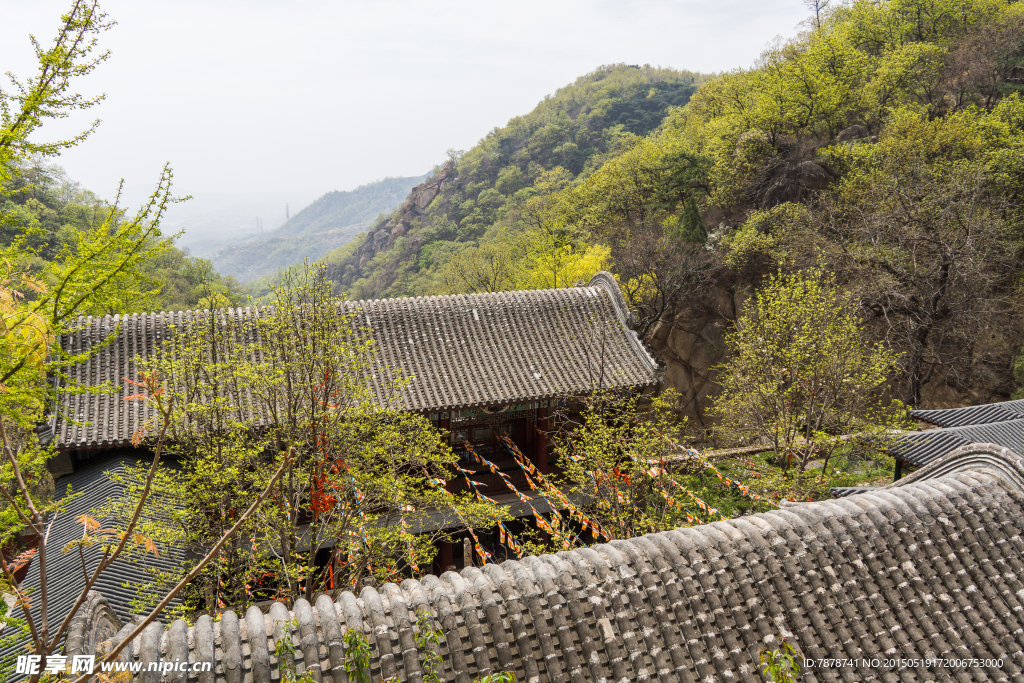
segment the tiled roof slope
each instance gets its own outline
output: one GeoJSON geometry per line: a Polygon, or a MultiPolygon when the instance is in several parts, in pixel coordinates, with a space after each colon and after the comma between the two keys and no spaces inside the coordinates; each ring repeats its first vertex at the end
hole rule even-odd
{"type": "Polygon", "coordinates": [[[955,427],[995,423],[1024,418],[1024,399],[951,409],[931,410],[911,410],[911,416],[921,421],[941,427],[955,427]]]}
{"type": "Polygon", "coordinates": [[[995,443],[1018,452],[1024,452],[1024,417],[1001,422],[912,432],[901,435],[888,449],[893,456],[911,465],[922,466],[942,457],[955,449],[974,443],[995,443]]]}
{"type": "MultiPolygon", "coordinates": [[[[82,523],[77,519],[84,514],[90,514],[109,499],[123,496],[123,488],[108,477],[107,472],[124,474],[126,465],[149,464],[152,460],[132,455],[116,455],[88,463],[72,475],[62,478],[56,483],[55,500],[64,500],[70,493],[81,494],[66,504],[64,511],[59,513],[50,530],[47,547],[48,609],[52,631],[63,619],[74,604],[85,584],[78,553],[62,553],[67,544],[82,537],[82,523]]],[[[149,581],[143,569],[152,566],[163,572],[176,566],[183,559],[180,551],[169,549],[158,540],[160,555],[147,554],[136,561],[117,560],[97,579],[96,589],[104,595],[110,608],[122,620],[130,619],[132,602],[137,592],[129,584],[149,581]]],[[[39,595],[39,564],[37,555],[20,587],[29,593],[37,620],[39,595]]],[[[86,563],[91,573],[101,554],[99,547],[95,546],[85,550],[86,563]]],[[[20,650],[19,644],[0,651],[0,660],[20,650]]]]}
{"type": "MultiPolygon", "coordinates": [[[[253,606],[244,615],[226,611],[218,623],[203,615],[191,628],[181,621],[150,626],[128,652],[142,662],[184,658],[215,663],[215,671],[199,683],[266,683],[277,676],[276,641],[291,638],[299,672],[309,668],[317,681],[345,682],[342,636],[347,629],[361,629],[374,642],[374,681],[396,675],[402,681],[422,681],[421,660],[413,633],[416,611],[427,610],[444,631],[442,680],[466,683],[491,670],[515,670],[519,681],[660,681],[759,681],[758,654],[785,637],[807,658],[857,659],[856,667],[806,670],[800,681],[1024,681],[1024,458],[1003,449],[981,445],[880,490],[831,501],[797,504],[772,512],[570,551],[372,588],[295,602],[292,611],[276,602],[267,615],[253,606]],[[980,660],[966,668],[943,668],[920,661],[937,658],[980,660]]],[[[91,652],[94,623],[76,626],[73,652],[91,652]]],[[[102,632],[112,634],[119,625],[110,623],[102,632]]]]}
{"type": "MultiPolygon", "coordinates": [[[[540,400],[589,390],[599,383],[606,387],[647,387],[656,384],[656,363],[627,325],[629,314],[617,284],[608,273],[600,273],[585,287],[561,289],[346,302],[347,311],[355,313],[354,325],[372,334],[380,367],[400,370],[409,383],[400,397],[405,408],[414,411],[439,411],[540,400]]],[[[149,418],[142,404],[122,400],[136,389],[124,386],[122,378],[137,379],[137,359],[151,356],[173,327],[185,326],[193,318],[193,312],[165,312],[84,319],[78,332],[63,340],[66,348],[79,352],[101,342],[116,331],[115,341],[69,372],[76,382],[90,387],[109,382],[117,394],[67,394],[53,426],[58,446],[63,449],[104,448],[128,444],[132,434],[149,418]],[[74,422],[58,418],[61,413],[73,416],[74,422]]],[[[220,311],[223,316],[248,316],[260,313],[249,308],[220,311]]]]}
{"type": "Polygon", "coordinates": [[[829,490],[834,498],[840,498],[871,491],[877,488],[876,486],[856,486],[852,487],[833,487],[829,490]]]}

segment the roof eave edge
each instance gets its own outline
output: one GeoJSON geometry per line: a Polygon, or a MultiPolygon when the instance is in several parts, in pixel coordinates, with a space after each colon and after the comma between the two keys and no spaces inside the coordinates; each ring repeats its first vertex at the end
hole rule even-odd
{"type": "Polygon", "coordinates": [[[634,313],[629,309],[618,283],[609,271],[600,271],[594,275],[588,283],[588,287],[600,287],[608,292],[619,320],[638,358],[649,368],[656,384],[658,384],[660,369],[655,359],[647,350],[634,330],[630,326],[633,320],[634,313]]]}
{"type": "MultiPolygon", "coordinates": [[[[472,410],[494,406],[500,406],[547,401],[561,400],[568,395],[583,394],[590,393],[590,390],[584,391],[575,392],[554,392],[541,394],[534,396],[510,399],[493,402],[478,402],[439,406],[431,406],[407,407],[404,409],[415,412],[447,412],[463,410],[472,410]]],[[[626,384],[612,387],[616,389],[634,390],[658,386],[658,377],[652,377],[646,382],[635,384],[626,384]]]]}
{"type": "Polygon", "coordinates": [[[1015,487],[1020,494],[1024,496],[1024,457],[1009,448],[991,443],[973,443],[956,448],[945,456],[930,463],[901,479],[878,489],[884,490],[945,476],[954,473],[971,469],[989,469],[1000,475],[1015,487]]]}

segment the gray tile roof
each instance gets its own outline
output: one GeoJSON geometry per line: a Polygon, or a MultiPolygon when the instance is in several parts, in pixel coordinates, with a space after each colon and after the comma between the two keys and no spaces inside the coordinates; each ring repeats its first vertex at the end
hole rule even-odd
{"type": "MultiPolygon", "coordinates": [[[[599,382],[606,387],[647,387],[656,384],[657,364],[627,325],[630,315],[613,277],[601,272],[585,287],[562,289],[346,302],[346,310],[355,314],[354,325],[369,332],[375,341],[378,365],[399,370],[409,381],[400,398],[406,410],[439,411],[537,401],[590,390],[599,382]]],[[[116,333],[115,341],[69,373],[80,384],[93,387],[109,381],[117,393],[65,395],[52,427],[59,449],[106,448],[128,444],[132,435],[149,417],[139,403],[122,400],[136,388],[124,385],[122,378],[137,379],[136,359],[152,355],[173,326],[180,327],[192,320],[193,312],[166,312],[84,319],[78,332],[62,340],[67,349],[80,352],[116,333]],[[74,421],[62,419],[61,414],[71,415],[74,421]]],[[[267,313],[250,308],[221,311],[224,316],[249,316],[267,313]]]]}
{"type": "MultiPolygon", "coordinates": [[[[89,462],[73,474],[60,479],[56,485],[55,500],[64,500],[70,493],[81,494],[69,502],[53,523],[47,545],[48,609],[53,630],[70,610],[85,584],[78,552],[64,554],[62,550],[69,543],[82,537],[82,524],[77,518],[98,508],[108,500],[123,495],[123,487],[110,479],[106,472],[125,473],[125,465],[147,464],[152,462],[152,458],[141,458],[136,454],[114,454],[106,458],[89,462]]],[[[105,596],[109,606],[121,621],[130,619],[132,601],[136,594],[133,584],[150,580],[145,571],[148,566],[164,572],[182,562],[182,552],[164,546],[157,538],[160,554],[158,558],[151,553],[133,560],[119,559],[99,577],[94,587],[105,596]]],[[[38,620],[39,585],[39,563],[36,555],[21,586],[34,602],[33,611],[38,620]]],[[[90,573],[95,567],[101,554],[98,545],[84,551],[90,573]]],[[[21,648],[16,645],[5,651],[0,649],[0,658],[8,656],[21,648]]]]}
{"type": "MultiPolygon", "coordinates": [[[[273,654],[278,638],[291,638],[299,671],[311,669],[317,681],[344,682],[342,634],[358,628],[374,642],[373,680],[394,675],[406,681],[421,681],[421,657],[412,635],[416,610],[425,609],[444,630],[442,679],[464,683],[491,670],[514,670],[519,681],[684,681],[758,681],[758,652],[785,636],[806,658],[858,659],[856,666],[806,671],[801,681],[1024,681],[1024,458],[998,446],[967,447],[889,486],[837,500],[796,504],[777,511],[548,555],[362,590],[295,602],[291,611],[277,602],[267,615],[254,607],[243,614],[227,611],[218,623],[204,615],[194,624],[153,625],[130,647],[129,656],[141,662],[186,658],[215,663],[215,671],[200,683],[266,683],[277,676],[278,663],[273,654]],[[979,660],[951,668],[920,661],[935,658],[979,660]]],[[[81,621],[68,653],[89,652],[97,645],[93,633],[112,634],[120,625],[81,621]]]]}
{"type": "Polygon", "coordinates": [[[831,487],[830,492],[834,498],[841,498],[856,494],[868,492],[878,488],[877,486],[854,486],[852,487],[831,487]]]}
{"type": "Polygon", "coordinates": [[[940,458],[955,449],[973,443],[995,443],[1012,449],[1018,452],[1024,452],[1024,418],[974,425],[905,433],[888,450],[895,457],[914,466],[922,466],[940,458]]]}
{"type": "Polygon", "coordinates": [[[951,409],[933,410],[915,410],[911,412],[911,416],[919,420],[941,427],[955,427],[971,425],[987,424],[1024,418],[1024,399],[951,409]]]}

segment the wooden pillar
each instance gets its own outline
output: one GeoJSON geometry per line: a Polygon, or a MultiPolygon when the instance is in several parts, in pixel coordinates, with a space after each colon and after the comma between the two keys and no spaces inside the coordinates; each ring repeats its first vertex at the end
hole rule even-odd
{"type": "Polygon", "coordinates": [[[902,476],[902,464],[903,466],[902,460],[896,459],[895,464],[895,472],[894,481],[898,481],[902,476]]]}
{"type": "MultiPolygon", "coordinates": [[[[436,561],[439,569],[438,575],[442,574],[447,571],[454,565],[453,549],[453,545],[451,541],[441,541],[439,544],[439,550],[436,561]]],[[[439,413],[437,425],[439,430],[444,436],[446,441],[450,442],[450,434],[451,422],[450,413],[439,413]]],[[[451,492],[453,488],[452,479],[450,475],[446,481],[446,490],[451,492]]]]}
{"type": "MultiPolygon", "coordinates": [[[[446,441],[450,442],[450,432],[451,424],[450,413],[440,413],[438,420],[438,428],[445,436],[446,441]],[[448,417],[441,417],[441,415],[448,415],[448,417]]],[[[453,487],[451,477],[446,480],[446,490],[452,493],[453,487]]],[[[446,564],[442,563],[442,573],[451,562],[450,561],[446,564]]],[[[449,555],[451,551],[449,542],[449,555]]]]}
{"type": "Polygon", "coordinates": [[[537,434],[536,449],[534,463],[542,473],[549,474],[548,457],[548,439],[547,434],[548,428],[548,408],[537,408],[537,428],[541,432],[537,434]]]}

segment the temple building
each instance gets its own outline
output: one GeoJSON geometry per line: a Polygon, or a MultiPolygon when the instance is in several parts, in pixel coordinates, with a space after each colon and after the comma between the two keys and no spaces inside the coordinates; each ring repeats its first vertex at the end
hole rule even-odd
{"type": "MultiPolygon", "coordinates": [[[[608,273],[599,273],[585,286],[561,289],[345,302],[354,325],[373,339],[374,362],[379,370],[397,369],[404,381],[396,398],[403,409],[420,413],[449,435],[451,447],[469,465],[466,441],[520,489],[528,491],[519,466],[498,439],[506,435],[543,474],[552,468],[547,441],[552,407],[599,388],[653,392],[659,383],[660,369],[629,326],[630,314],[616,280],[608,273]]],[[[74,503],[76,514],[86,513],[121,491],[106,473],[152,458],[146,449],[132,446],[132,435],[154,415],[142,402],[123,400],[139,389],[124,380],[139,381],[140,361],[152,356],[173,331],[186,325],[195,315],[187,311],[95,317],[82,320],[76,333],[60,340],[68,352],[78,353],[103,344],[87,361],[68,370],[69,379],[82,387],[112,386],[113,393],[64,393],[40,432],[41,440],[55,444],[59,455],[48,463],[56,479],[57,498],[72,490],[83,494],[74,503]]],[[[473,476],[483,492],[522,518],[549,511],[547,500],[524,504],[510,493],[500,475],[484,470],[473,476]]],[[[455,532],[453,542],[441,542],[433,572],[474,564],[472,544],[455,532]]],[[[116,564],[109,585],[100,586],[121,619],[127,616],[132,592],[121,585],[135,571],[125,563],[116,564]]],[[[56,520],[55,537],[75,537],[74,514],[56,520]]],[[[480,538],[487,548],[504,557],[497,530],[492,538],[480,538]]],[[[372,385],[380,400],[395,400],[379,382],[372,385]]],[[[220,310],[222,316],[251,316],[251,309],[220,310]]],[[[24,585],[31,587],[38,579],[38,569],[30,566],[24,585]]],[[[50,564],[67,562],[69,572],[76,572],[74,558],[52,558],[50,564]]],[[[457,492],[465,486],[461,479],[451,478],[448,489],[457,492]]],[[[73,603],[74,581],[64,591],[73,603]]]]}
{"type": "MultiPolygon", "coordinates": [[[[397,369],[407,383],[400,389],[399,404],[405,409],[426,415],[436,425],[451,432],[453,446],[467,440],[480,450],[493,453],[494,432],[508,433],[540,468],[548,467],[544,432],[552,402],[600,389],[652,390],[659,382],[659,366],[629,326],[630,314],[615,278],[602,271],[586,285],[574,288],[345,302],[348,313],[354,314],[354,322],[374,340],[375,361],[381,369],[397,369]]],[[[67,374],[79,385],[95,387],[108,383],[116,392],[65,394],[42,437],[54,440],[61,455],[54,474],[70,473],[77,464],[118,448],[131,447],[131,437],[152,415],[138,402],[125,402],[124,397],[137,391],[123,379],[138,380],[139,361],[153,355],[172,328],[186,325],[192,318],[191,311],[113,316],[83,320],[77,333],[61,341],[67,350],[78,353],[103,342],[116,331],[116,339],[67,374]]],[[[250,309],[222,310],[224,316],[246,316],[250,309]]],[[[375,383],[373,388],[384,401],[384,389],[375,383]]]]}
{"type": "Polygon", "coordinates": [[[974,443],[991,443],[1024,453],[1024,399],[1003,402],[947,409],[918,409],[911,411],[911,417],[924,424],[927,428],[902,434],[887,450],[896,460],[896,478],[939,459],[954,449],[974,443]]]}
{"type": "MultiPolygon", "coordinates": [[[[291,673],[319,683],[348,683],[346,634],[357,630],[369,644],[371,680],[470,682],[489,673],[508,670],[527,683],[602,681],[763,681],[761,653],[790,643],[803,665],[802,681],[1021,680],[1024,665],[1024,458],[1007,447],[959,442],[895,483],[868,491],[844,491],[841,500],[784,504],[779,510],[546,555],[445,571],[447,564],[419,578],[296,599],[196,619],[156,621],[141,631],[119,657],[141,668],[134,678],[145,683],[273,683],[291,673]],[[416,621],[426,619],[442,633],[433,655],[423,651],[416,621]]],[[[374,336],[379,368],[399,368],[408,381],[401,394],[402,405],[450,432],[453,447],[466,441],[511,474],[516,470],[503,456],[495,435],[508,435],[539,470],[552,468],[546,441],[554,406],[598,388],[653,392],[659,381],[659,368],[629,327],[629,314],[614,279],[601,273],[585,288],[354,302],[346,306],[374,336]]],[[[53,542],[60,546],[75,534],[74,515],[119,492],[105,484],[104,473],[146,455],[131,448],[130,435],[148,418],[137,402],[125,402],[122,377],[137,378],[137,359],[153,353],[173,325],[188,321],[188,312],[88,319],[65,343],[70,350],[85,349],[116,333],[116,339],[73,372],[77,382],[94,386],[109,381],[118,393],[66,395],[63,407],[75,422],[54,418],[45,431],[59,449],[57,489],[84,492],[53,525],[53,542]]],[[[134,631],[122,579],[131,568],[118,563],[73,620],[63,648],[68,657],[106,653],[134,631]]],[[[50,593],[57,611],[77,594],[75,558],[54,553],[52,573],[68,577],[50,593]]],[[[39,571],[31,566],[23,587],[31,591],[39,571]]],[[[481,482],[496,497],[503,491],[498,481],[481,482]]]]}

